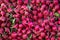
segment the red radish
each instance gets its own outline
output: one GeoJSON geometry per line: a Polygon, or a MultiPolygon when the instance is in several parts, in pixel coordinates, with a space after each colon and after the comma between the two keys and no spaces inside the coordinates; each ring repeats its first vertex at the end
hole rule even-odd
{"type": "Polygon", "coordinates": [[[27,35],[25,34],[21,37],[23,37],[23,39],[27,39],[27,35]]]}

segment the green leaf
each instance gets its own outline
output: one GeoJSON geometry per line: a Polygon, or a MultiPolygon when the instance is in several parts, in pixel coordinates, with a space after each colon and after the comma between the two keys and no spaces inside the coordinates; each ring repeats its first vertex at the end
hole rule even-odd
{"type": "Polygon", "coordinates": [[[7,35],[9,33],[5,32],[4,31],[4,35],[7,35]]]}
{"type": "Polygon", "coordinates": [[[31,33],[27,39],[28,40],[30,40],[32,38],[32,34],[31,33]]]}
{"type": "Polygon", "coordinates": [[[13,6],[9,6],[13,9],[15,7],[13,6]]]}
{"type": "Polygon", "coordinates": [[[12,22],[12,27],[15,23],[15,19],[13,19],[12,22]]]}
{"type": "Polygon", "coordinates": [[[14,19],[11,13],[10,14],[10,21],[12,25],[11,25],[12,27],[15,23],[15,17],[14,19]]]}
{"type": "Polygon", "coordinates": [[[32,38],[32,34],[31,34],[29,38],[32,38]]]}
{"type": "Polygon", "coordinates": [[[10,14],[10,20],[12,18],[12,14],[10,14]]]}
{"type": "Polygon", "coordinates": [[[12,14],[10,14],[10,20],[14,25],[15,21],[15,18],[12,17],[12,14]]]}
{"type": "Polygon", "coordinates": [[[11,19],[10,20],[12,25],[11,25],[12,27],[15,23],[15,18],[11,19]]]}
{"type": "Polygon", "coordinates": [[[12,32],[16,32],[18,30],[16,28],[12,28],[11,26],[10,30],[11,34],[12,32]]]}
{"type": "Polygon", "coordinates": [[[15,23],[15,19],[13,19],[12,21],[13,25],[15,23]]]}
{"type": "Polygon", "coordinates": [[[58,35],[56,33],[55,38],[58,38],[58,35]]]}
{"type": "Polygon", "coordinates": [[[0,34],[0,39],[2,36],[2,34],[0,34]]]}
{"type": "Polygon", "coordinates": [[[56,12],[54,15],[57,17],[59,17],[60,15],[60,14],[56,12]]]}
{"type": "Polygon", "coordinates": [[[31,10],[31,6],[29,5],[27,5],[28,9],[31,10]]]}

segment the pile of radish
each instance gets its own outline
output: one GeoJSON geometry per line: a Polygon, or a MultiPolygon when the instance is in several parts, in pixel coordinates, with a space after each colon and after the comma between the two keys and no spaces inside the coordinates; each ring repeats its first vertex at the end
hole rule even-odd
{"type": "Polygon", "coordinates": [[[0,0],[0,40],[60,40],[60,0],[0,0]]]}

